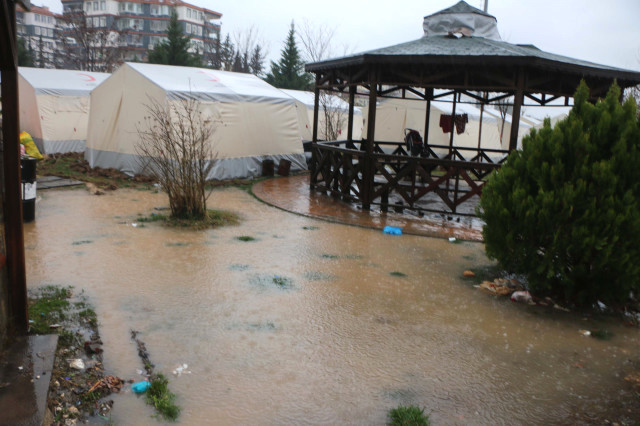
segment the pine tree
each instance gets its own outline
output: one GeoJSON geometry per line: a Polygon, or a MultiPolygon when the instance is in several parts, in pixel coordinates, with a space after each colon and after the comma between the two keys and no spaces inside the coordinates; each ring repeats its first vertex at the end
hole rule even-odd
{"type": "Polygon", "coordinates": [[[251,73],[257,76],[261,75],[264,68],[263,63],[264,59],[264,55],[262,52],[261,46],[257,45],[254,50],[249,63],[249,68],[251,73]]]}
{"type": "Polygon", "coordinates": [[[22,38],[18,38],[17,47],[18,65],[24,67],[34,67],[34,60],[33,53],[32,49],[28,48],[24,39],[22,38]]]}
{"type": "Polygon", "coordinates": [[[276,63],[271,60],[271,70],[266,77],[267,82],[279,88],[300,90],[304,90],[308,89],[311,83],[311,79],[310,75],[304,72],[304,65],[295,41],[295,29],[293,21],[282,51],[281,59],[276,63]]]}
{"type": "Polygon", "coordinates": [[[544,127],[524,138],[522,151],[513,152],[501,169],[491,176],[482,193],[480,217],[486,222],[483,233],[487,253],[509,271],[524,274],[528,279],[530,288],[540,296],[549,295],[562,298],[577,305],[594,303],[599,300],[608,303],[625,302],[631,292],[637,295],[640,288],[640,124],[635,103],[629,99],[623,106],[619,102],[620,88],[614,84],[605,99],[593,104],[588,102],[589,90],[583,81],[574,96],[574,106],[568,117],[551,128],[549,119],[545,120],[544,127]]]}
{"type": "Polygon", "coordinates": [[[191,44],[191,37],[184,35],[175,10],[172,13],[168,28],[167,36],[167,40],[160,43],[152,50],[148,54],[148,62],[158,64],[185,66],[201,66],[201,62],[198,56],[193,54],[188,51],[191,44]]]}
{"type": "Polygon", "coordinates": [[[220,69],[227,71],[231,71],[233,67],[233,64],[235,56],[235,49],[233,43],[231,42],[229,34],[227,34],[224,41],[220,47],[219,50],[220,69]]]}

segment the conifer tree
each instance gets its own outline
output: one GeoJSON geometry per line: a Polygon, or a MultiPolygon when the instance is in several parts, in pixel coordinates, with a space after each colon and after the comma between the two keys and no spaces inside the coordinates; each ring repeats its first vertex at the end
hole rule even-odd
{"type": "Polygon", "coordinates": [[[18,38],[17,45],[17,50],[18,62],[19,66],[26,67],[34,67],[34,60],[33,53],[32,49],[27,47],[25,39],[21,38],[18,38]]]}
{"type": "Polygon", "coordinates": [[[184,35],[176,13],[174,9],[171,15],[167,33],[167,40],[156,45],[153,50],[149,51],[148,56],[148,62],[158,64],[185,66],[201,66],[201,62],[198,56],[193,54],[188,51],[191,45],[191,37],[184,35]]]}
{"type": "Polygon", "coordinates": [[[620,88],[614,83],[606,97],[595,104],[589,103],[589,88],[582,82],[574,97],[574,106],[568,117],[551,128],[548,118],[541,130],[533,130],[523,141],[523,150],[511,153],[503,167],[492,175],[483,191],[479,215],[486,223],[483,232],[487,254],[509,271],[524,274],[528,279],[530,288],[540,296],[550,295],[578,305],[594,303],[599,300],[605,303],[615,303],[627,301],[631,291],[637,296],[640,286],[640,127],[635,103],[629,99],[623,106],[619,102],[620,88]]]}
{"type": "Polygon", "coordinates": [[[304,90],[308,89],[311,83],[311,78],[309,74],[304,72],[304,64],[302,60],[296,44],[294,23],[292,22],[284,47],[281,52],[282,54],[278,63],[271,61],[271,70],[266,77],[267,82],[279,88],[300,90],[304,90]]]}

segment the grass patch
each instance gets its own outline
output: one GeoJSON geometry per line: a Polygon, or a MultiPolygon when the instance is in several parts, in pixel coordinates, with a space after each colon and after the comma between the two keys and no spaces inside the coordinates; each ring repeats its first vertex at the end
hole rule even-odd
{"type": "Polygon", "coordinates": [[[69,300],[71,297],[71,287],[65,287],[47,286],[38,290],[37,295],[29,299],[29,315],[31,330],[31,334],[47,334],[51,333],[50,325],[60,323],[66,319],[66,313],[71,306],[69,300]]]}
{"type": "Polygon", "coordinates": [[[390,272],[390,275],[396,277],[407,277],[407,274],[404,273],[399,271],[394,271],[390,272]]]}
{"type": "Polygon", "coordinates": [[[176,395],[169,391],[168,386],[168,380],[164,375],[159,373],[151,382],[150,386],[146,393],[146,400],[148,404],[152,405],[161,416],[165,419],[175,421],[180,413],[180,407],[175,404],[176,395]]]}
{"type": "Polygon", "coordinates": [[[396,408],[390,410],[388,415],[390,419],[387,425],[398,426],[428,426],[430,423],[428,416],[424,414],[424,409],[420,409],[419,407],[413,405],[405,406],[400,405],[396,408]]]}
{"type": "Polygon", "coordinates": [[[321,257],[327,259],[338,259],[339,257],[338,255],[330,254],[324,253],[326,254],[322,254],[321,257]]]}
{"type": "Polygon", "coordinates": [[[187,228],[195,230],[199,230],[231,225],[237,225],[239,222],[239,216],[235,213],[222,210],[210,210],[207,211],[207,218],[174,218],[165,214],[152,213],[147,216],[139,215],[136,221],[141,223],[137,227],[144,227],[144,223],[159,222],[166,226],[171,227],[187,228]]]}
{"type": "Polygon", "coordinates": [[[149,186],[153,179],[137,176],[132,178],[121,172],[114,169],[90,168],[82,153],[66,153],[68,154],[48,155],[42,160],[38,162],[38,167],[37,174],[41,176],[47,176],[47,175],[73,179],[93,183],[102,189],[116,189],[120,187],[143,187],[144,189],[153,188],[149,186]]]}
{"type": "Polygon", "coordinates": [[[236,271],[245,271],[249,269],[250,267],[250,265],[244,264],[233,264],[229,266],[229,270],[236,271]]]}
{"type": "Polygon", "coordinates": [[[314,226],[303,226],[302,230],[318,230],[319,228],[320,227],[314,226]]]}
{"type": "Polygon", "coordinates": [[[169,242],[165,243],[166,248],[167,247],[185,247],[190,245],[190,243],[184,242],[169,242]]]}
{"type": "Polygon", "coordinates": [[[164,222],[169,220],[169,216],[161,214],[153,213],[152,213],[148,216],[143,216],[141,213],[137,219],[137,222],[146,223],[148,223],[162,221],[164,222]]]}
{"type": "Polygon", "coordinates": [[[98,325],[97,316],[96,312],[92,309],[91,308],[87,308],[77,313],[79,317],[80,318],[87,322],[92,326],[95,327],[98,325]]]}
{"type": "Polygon", "coordinates": [[[242,235],[244,236],[239,236],[234,239],[245,242],[249,242],[256,241],[256,238],[252,237],[253,236],[242,235]]]}
{"type": "Polygon", "coordinates": [[[591,336],[597,339],[602,340],[609,340],[614,336],[613,332],[606,330],[602,329],[598,329],[591,332],[591,336]]]}
{"type": "Polygon", "coordinates": [[[72,245],[79,245],[90,244],[94,242],[90,240],[82,240],[80,241],[76,241],[72,242],[72,245]]]}
{"type": "Polygon", "coordinates": [[[285,277],[275,276],[272,280],[275,285],[281,288],[284,288],[291,287],[292,283],[291,279],[285,277]]]}

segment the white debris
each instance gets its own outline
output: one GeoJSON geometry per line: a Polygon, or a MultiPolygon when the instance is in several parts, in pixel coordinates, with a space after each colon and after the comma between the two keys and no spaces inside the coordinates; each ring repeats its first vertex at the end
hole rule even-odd
{"type": "Polygon", "coordinates": [[[180,365],[175,369],[173,370],[173,374],[177,376],[179,376],[184,373],[187,374],[191,374],[191,371],[187,370],[188,366],[186,363],[180,365]]]}
{"type": "Polygon", "coordinates": [[[85,365],[82,359],[74,359],[69,363],[70,367],[79,370],[83,370],[85,367],[85,365]]]}
{"type": "Polygon", "coordinates": [[[587,337],[591,335],[591,332],[588,330],[579,330],[579,333],[583,336],[587,337]]]}

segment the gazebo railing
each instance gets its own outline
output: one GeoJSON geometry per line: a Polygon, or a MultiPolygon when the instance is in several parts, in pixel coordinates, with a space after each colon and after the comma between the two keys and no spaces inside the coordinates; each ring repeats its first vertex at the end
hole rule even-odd
{"type": "Polygon", "coordinates": [[[473,199],[480,196],[488,174],[499,167],[506,158],[508,151],[489,149],[432,145],[426,146],[424,156],[408,156],[404,144],[395,142],[375,142],[372,156],[366,157],[366,143],[343,141],[317,143],[312,145],[313,154],[310,183],[312,188],[326,192],[345,201],[357,202],[364,206],[379,205],[384,212],[391,208],[408,208],[418,211],[433,211],[471,215],[475,214],[473,199]]]}

